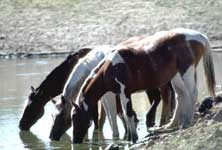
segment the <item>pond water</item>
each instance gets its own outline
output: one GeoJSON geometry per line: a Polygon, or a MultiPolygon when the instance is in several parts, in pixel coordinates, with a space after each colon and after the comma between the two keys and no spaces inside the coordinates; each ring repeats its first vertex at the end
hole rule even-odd
{"type": "MultiPolygon", "coordinates": [[[[48,139],[52,123],[51,113],[55,110],[53,105],[50,101],[46,106],[44,116],[31,128],[30,132],[20,132],[18,125],[28,95],[30,91],[30,87],[32,84],[35,88],[40,84],[49,72],[56,66],[64,60],[65,56],[63,57],[43,58],[21,59],[14,59],[10,60],[4,59],[0,60],[0,149],[53,149],[91,149],[89,150],[96,149],[101,150],[111,143],[116,143],[120,145],[120,149],[128,149],[129,143],[123,140],[113,141],[110,127],[108,121],[106,120],[103,130],[103,134],[92,135],[93,127],[89,129],[88,139],[83,144],[75,145],[71,144],[71,139],[72,135],[71,133],[72,129],[69,129],[59,142],[52,142],[48,139]]],[[[133,106],[137,113],[140,122],[137,129],[140,139],[144,137],[147,133],[145,123],[145,118],[146,110],[148,110],[149,106],[146,95],[143,93],[138,93],[133,95],[133,106]]],[[[215,68],[217,84],[221,85],[222,81],[221,73],[222,59],[222,53],[214,53],[215,68]]],[[[199,78],[198,86],[200,98],[207,94],[205,88],[203,77],[202,65],[200,65],[198,78],[199,78]]],[[[124,134],[124,129],[120,120],[118,120],[120,134],[120,138],[122,138],[124,134]]]]}

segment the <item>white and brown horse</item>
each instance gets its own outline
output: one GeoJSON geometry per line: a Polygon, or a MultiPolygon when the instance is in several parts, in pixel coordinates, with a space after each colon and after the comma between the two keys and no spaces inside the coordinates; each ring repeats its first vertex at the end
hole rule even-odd
{"type": "Polygon", "coordinates": [[[207,37],[199,32],[193,30],[180,28],[167,31],[158,32],[152,36],[139,38],[132,43],[118,46],[115,52],[106,58],[102,64],[93,70],[88,78],[83,85],[79,94],[78,99],[72,112],[73,128],[73,143],[81,143],[90,125],[92,118],[92,114],[96,107],[98,100],[106,93],[108,93],[120,96],[122,108],[126,119],[128,123],[128,127],[131,133],[131,138],[132,142],[136,142],[138,138],[134,122],[134,117],[132,113],[132,105],[130,95],[135,92],[141,90],[160,87],[161,88],[165,86],[171,81],[171,82],[176,93],[176,106],[172,121],[165,127],[170,127],[175,125],[179,125],[182,127],[187,127],[193,123],[195,102],[197,98],[196,71],[196,67],[201,57],[203,56],[203,62],[209,93],[214,96],[215,81],[213,65],[209,41],[207,37]]]}

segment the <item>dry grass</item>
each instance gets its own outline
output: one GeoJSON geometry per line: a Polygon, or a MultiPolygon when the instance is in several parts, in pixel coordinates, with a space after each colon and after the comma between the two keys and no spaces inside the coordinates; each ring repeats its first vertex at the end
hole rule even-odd
{"type": "Polygon", "coordinates": [[[0,3],[0,53],[21,52],[46,51],[58,51],[56,52],[73,50],[86,45],[115,44],[131,36],[151,34],[160,30],[170,29],[176,27],[185,27],[195,29],[205,33],[209,36],[212,41],[217,42],[222,39],[222,0],[199,0],[195,1],[191,0],[183,0],[179,1],[175,0],[168,1],[162,0],[120,0],[112,0],[108,1],[96,0],[26,0],[2,0],[0,3]]]}

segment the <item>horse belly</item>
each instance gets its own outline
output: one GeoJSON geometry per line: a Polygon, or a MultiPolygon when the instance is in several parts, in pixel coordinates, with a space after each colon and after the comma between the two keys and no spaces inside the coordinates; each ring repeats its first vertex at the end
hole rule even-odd
{"type": "Polygon", "coordinates": [[[157,70],[148,69],[142,72],[144,73],[137,75],[136,79],[132,80],[134,81],[133,84],[136,85],[137,89],[138,90],[142,90],[154,88],[158,88],[168,83],[174,76],[177,72],[177,70],[175,66],[169,65],[167,66],[157,71],[157,70]]]}

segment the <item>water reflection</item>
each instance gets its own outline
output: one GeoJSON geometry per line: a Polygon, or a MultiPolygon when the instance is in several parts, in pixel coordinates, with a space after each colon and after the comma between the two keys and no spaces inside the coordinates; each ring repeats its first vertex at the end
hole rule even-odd
{"type": "MultiPolygon", "coordinates": [[[[44,58],[8,60],[0,60],[0,140],[0,149],[79,149],[96,149],[98,150],[106,148],[109,144],[114,143],[118,144],[121,149],[127,149],[129,143],[122,140],[113,141],[112,136],[111,129],[107,120],[105,122],[103,134],[96,132],[93,133],[93,126],[89,131],[88,139],[82,144],[73,145],[71,141],[72,129],[68,130],[67,134],[62,137],[61,141],[57,142],[51,142],[49,139],[49,134],[52,123],[51,113],[55,110],[53,104],[49,103],[46,106],[44,116],[32,127],[30,132],[20,132],[18,128],[18,122],[28,95],[30,91],[29,90],[31,85],[37,87],[50,71],[64,59],[64,56],[59,58],[44,58]]],[[[140,139],[144,137],[147,133],[144,118],[145,120],[145,114],[149,107],[147,97],[144,93],[141,93],[133,95],[133,106],[137,113],[140,121],[137,129],[140,139]]],[[[221,68],[222,64],[222,53],[214,53],[215,71],[217,84],[222,84],[221,68]]],[[[202,65],[199,65],[198,72],[198,81],[199,99],[203,96],[207,95],[203,72],[202,65]]],[[[124,129],[120,119],[116,122],[118,122],[120,134],[120,138],[123,138],[124,134],[124,129]]]]}
{"type": "Polygon", "coordinates": [[[34,134],[31,132],[24,131],[20,131],[19,134],[21,140],[24,146],[24,148],[27,148],[31,150],[32,149],[39,149],[45,147],[46,147],[45,143],[34,134]]]}

